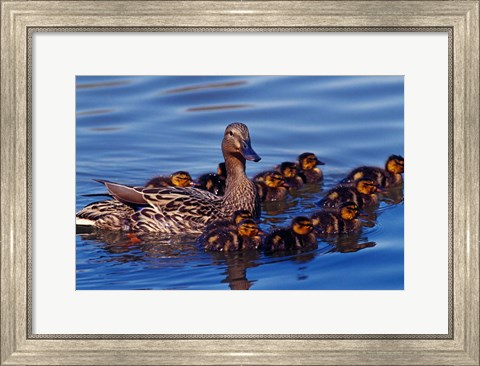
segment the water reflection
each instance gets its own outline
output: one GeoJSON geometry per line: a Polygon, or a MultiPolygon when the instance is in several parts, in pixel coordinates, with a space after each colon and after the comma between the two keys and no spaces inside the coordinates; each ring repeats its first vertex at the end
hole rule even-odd
{"type": "Polygon", "coordinates": [[[226,110],[237,109],[241,109],[252,108],[252,105],[246,104],[235,104],[237,105],[231,104],[233,105],[214,105],[212,106],[194,107],[189,108],[185,111],[190,112],[196,112],[213,111],[226,110]]]}
{"type": "Polygon", "coordinates": [[[102,82],[81,84],[77,83],[76,88],[79,89],[84,89],[103,88],[109,88],[113,87],[124,86],[130,84],[131,82],[126,80],[122,80],[120,81],[102,82]]]}
{"type": "Polygon", "coordinates": [[[168,90],[163,93],[167,94],[184,93],[188,92],[206,90],[210,89],[229,88],[235,87],[247,84],[248,81],[240,80],[238,81],[227,82],[219,83],[213,83],[203,84],[177,88],[168,90]]]}

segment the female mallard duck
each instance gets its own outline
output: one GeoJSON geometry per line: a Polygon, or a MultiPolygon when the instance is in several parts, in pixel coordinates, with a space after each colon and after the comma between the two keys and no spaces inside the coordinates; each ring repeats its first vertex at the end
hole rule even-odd
{"type": "Polygon", "coordinates": [[[310,249],[315,249],[317,246],[317,239],[313,231],[314,230],[312,221],[306,217],[297,217],[292,220],[290,228],[276,230],[269,234],[265,239],[263,247],[266,252],[271,252],[287,250],[310,249]]]}
{"type": "Polygon", "coordinates": [[[200,244],[207,250],[214,251],[222,251],[226,252],[229,251],[250,250],[259,248],[262,242],[261,237],[262,233],[258,227],[257,223],[252,219],[244,219],[239,222],[236,227],[217,228],[207,232],[199,240],[200,244]]]}
{"type": "Polygon", "coordinates": [[[173,173],[169,176],[161,176],[155,177],[151,179],[147,182],[145,187],[147,188],[170,187],[168,186],[179,187],[189,187],[193,185],[192,178],[188,172],[184,171],[178,171],[173,173]]]}
{"type": "Polygon", "coordinates": [[[355,233],[361,232],[362,224],[358,217],[360,213],[357,204],[351,201],[340,204],[338,211],[326,210],[322,210],[315,213],[310,217],[317,233],[321,235],[355,233]]]}
{"type": "Polygon", "coordinates": [[[289,187],[293,189],[297,189],[301,188],[304,184],[304,182],[300,175],[297,174],[297,164],[293,162],[283,162],[279,165],[278,169],[284,178],[289,187]]]}
{"type": "Polygon", "coordinates": [[[317,203],[318,205],[325,208],[330,208],[339,209],[342,203],[347,202],[354,202],[361,209],[368,207],[374,207],[378,205],[378,198],[375,193],[379,190],[376,182],[369,178],[362,178],[356,181],[354,186],[348,186],[340,185],[327,192],[323,199],[317,203]]]}
{"type": "Polygon", "coordinates": [[[392,155],[388,157],[384,169],[377,167],[362,166],[351,171],[348,175],[341,183],[352,184],[357,180],[364,177],[369,177],[376,181],[381,188],[386,188],[401,185],[403,181],[402,173],[404,173],[404,157],[397,155],[392,155]]]}
{"type": "Polygon", "coordinates": [[[256,183],[259,196],[262,202],[267,201],[280,201],[285,199],[287,195],[288,190],[288,186],[285,181],[283,177],[279,172],[275,171],[268,171],[260,174],[255,177],[254,180],[256,183]]]}
{"type": "Polygon", "coordinates": [[[321,183],[323,180],[323,172],[316,165],[324,165],[324,163],[318,160],[315,154],[308,152],[306,152],[298,156],[298,165],[299,171],[298,175],[303,179],[304,183],[310,184],[313,183],[321,183]]]}
{"type": "Polygon", "coordinates": [[[247,126],[241,123],[233,123],[227,126],[222,143],[222,150],[226,165],[227,174],[226,189],[223,197],[219,197],[209,192],[193,188],[168,187],[156,188],[149,188],[131,187],[107,181],[99,181],[107,187],[110,194],[116,199],[135,209],[134,213],[129,217],[131,231],[171,234],[200,233],[209,224],[217,220],[231,217],[233,212],[240,210],[250,211],[255,218],[260,216],[260,203],[255,184],[246,177],[245,170],[246,160],[259,161],[260,158],[251,147],[250,136],[247,126]]]}

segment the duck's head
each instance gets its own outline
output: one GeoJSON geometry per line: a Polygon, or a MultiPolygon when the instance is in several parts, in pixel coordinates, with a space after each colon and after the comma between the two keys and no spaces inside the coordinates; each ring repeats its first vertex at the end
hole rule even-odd
{"type": "Polygon", "coordinates": [[[193,185],[192,178],[188,172],[184,171],[179,171],[172,173],[171,180],[172,184],[176,187],[189,187],[193,185]]]}
{"type": "Polygon", "coordinates": [[[250,211],[246,210],[238,210],[233,213],[232,218],[233,222],[237,225],[243,220],[248,219],[253,219],[253,217],[250,211]]]}
{"type": "Polygon", "coordinates": [[[275,171],[269,171],[271,172],[266,172],[264,176],[264,182],[267,187],[272,188],[288,187],[288,186],[285,181],[284,178],[279,172],[275,171]]]}
{"type": "Polygon", "coordinates": [[[314,169],[317,165],[324,165],[324,163],[319,160],[318,159],[315,154],[308,152],[302,153],[304,154],[299,155],[298,159],[300,167],[303,170],[310,170],[314,169]]]}
{"type": "Polygon", "coordinates": [[[355,219],[359,216],[360,212],[359,211],[359,207],[353,202],[345,202],[340,205],[339,209],[341,218],[347,221],[350,221],[355,219]]]}
{"type": "Polygon", "coordinates": [[[291,226],[294,233],[298,235],[307,235],[313,231],[313,224],[312,222],[309,218],[300,216],[301,217],[297,217],[292,220],[292,224],[291,226]]]}
{"type": "Polygon", "coordinates": [[[373,194],[379,190],[377,183],[373,180],[369,178],[362,178],[358,180],[357,179],[355,187],[359,193],[366,194],[366,195],[373,194]]]}
{"type": "Polygon", "coordinates": [[[243,159],[252,161],[257,162],[261,160],[260,156],[253,150],[251,146],[251,142],[248,129],[246,125],[241,123],[236,122],[231,124],[227,126],[222,143],[222,151],[224,156],[229,155],[240,155],[243,159]]]}
{"type": "Polygon", "coordinates": [[[404,159],[402,156],[396,155],[391,155],[387,160],[385,169],[389,172],[395,174],[402,174],[404,171],[404,159]]]}
{"type": "Polygon", "coordinates": [[[289,178],[294,178],[296,175],[297,177],[297,166],[295,163],[291,162],[282,162],[280,165],[280,171],[283,176],[288,179],[289,178]]]}
{"type": "Polygon", "coordinates": [[[263,234],[258,227],[257,223],[252,219],[245,219],[240,221],[237,225],[237,231],[240,236],[253,237],[263,234]]]}
{"type": "Polygon", "coordinates": [[[227,174],[226,167],[224,162],[220,163],[219,162],[217,169],[217,175],[223,178],[226,178],[227,174]]]}

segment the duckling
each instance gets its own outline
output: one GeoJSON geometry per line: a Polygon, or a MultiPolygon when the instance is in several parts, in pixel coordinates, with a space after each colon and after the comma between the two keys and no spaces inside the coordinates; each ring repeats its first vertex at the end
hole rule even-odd
{"type": "Polygon", "coordinates": [[[239,222],[235,228],[225,227],[227,228],[217,228],[207,233],[199,239],[200,244],[204,246],[205,250],[214,251],[222,251],[226,252],[228,251],[251,250],[257,249],[261,244],[261,235],[263,234],[258,227],[257,223],[252,219],[244,219],[239,222]]]}
{"type": "Polygon", "coordinates": [[[290,228],[280,229],[274,231],[266,237],[263,246],[266,253],[271,252],[287,250],[310,249],[315,249],[317,246],[317,239],[313,231],[314,229],[312,221],[306,217],[297,217],[292,220],[290,228]]]}
{"type": "Polygon", "coordinates": [[[161,176],[155,177],[149,180],[146,184],[145,188],[172,187],[188,187],[193,186],[192,178],[188,172],[184,171],[178,171],[173,173],[169,176],[161,176]]]}
{"type": "Polygon", "coordinates": [[[231,219],[227,219],[215,221],[204,228],[204,233],[212,231],[218,229],[235,229],[240,222],[245,219],[253,219],[251,212],[246,210],[236,210],[232,215],[231,219]]]}
{"type": "Polygon", "coordinates": [[[268,171],[256,176],[254,179],[257,184],[257,189],[259,197],[262,202],[269,201],[281,201],[285,199],[288,191],[288,186],[285,181],[283,177],[279,172],[275,171],[268,171]]]}
{"type": "Polygon", "coordinates": [[[340,185],[327,192],[323,199],[317,203],[320,207],[328,208],[339,209],[341,204],[345,202],[354,202],[361,209],[368,207],[374,207],[378,205],[378,198],[375,193],[379,190],[376,182],[369,178],[362,178],[356,181],[354,186],[348,186],[340,185]]]}
{"type": "Polygon", "coordinates": [[[367,177],[371,178],[376,181],[381,188],[386,188],[401,185],[403,181],[402,173],[404,173],[404,157],[397,155],[392,155],[388,157],[384,169],[377,167],[362,166],[351,171],[342,182],[345,184],[351,184],[360,178],[367,177]]]}
{"type": "Polygon", "coordinates": [[[225,163],[219,163],[217,169],[217,173],[210,173],[204,174],[197,178],[195,183],[195,187],[204,190],[206,190],[218,196],[223,196],[225,191],[226,181],[226,170],[225,163]]]}
{"type": "Polygon", "coordinates": [[[360,213],[356,203],[349,201],[349,202],[345,202],[340,205],[338,211],[322,210],[315,213],[311,216],[312,223],[316,229],[317,234],[321,235],[355,233],[361,232],[362,224],[358,217],[360,213]]]}
{"type": "Polygon", "coordinates": [[[300,177],[297,173],[297,167],[296,163],[292,162],[283,162],[279,165],[278,169],[284,178],[286,183],[287,183],[290,188],[295,189],[301,188],[304,184],[302,177],[300,177]]]}
{"type": "Polygon", "coordinates": [[[195,185],[196,188],[208,191],[218,196],[223,196],[225,189],[225,180],[221,179],[217,174],[213,173],[204,174],[197,178],[195,185]]]}
{"type": "Polygon", "coordinates": [[[135,207],[135,211],[129,218],[130,228],[133,232],[173,234],[200,234],[207,225],[217,220],[228,218],[237,210],[244,209],[250,211],[256,219],[261,215],[261,204],[255,185],[245,174],[246,160],[257,162],[261,159],[252,148],[248,127],[244,124],[237,122],[230,124],[226,127],[221,145],[227,172],[226,188],[224,196],[219,197],[209,192],[194,188],[172,187],[150,188],[133,187],[104,180],[96,180],[105,185],[112,197],[121,202],[135,207]]]}
{"type": "Polygon", "coordinates": [[[308,152],[299,155],[298,160],[299,176],[303,179],[304,183],[310,184],[313,183],[321,183],[323,180],[323,172],[316,165],[324,165],[324,162],[319,161],[315,154],[308,152]]]}

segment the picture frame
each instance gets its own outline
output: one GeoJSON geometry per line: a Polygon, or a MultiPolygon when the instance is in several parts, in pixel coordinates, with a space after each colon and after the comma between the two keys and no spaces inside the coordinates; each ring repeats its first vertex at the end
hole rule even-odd
{"type": "Polygon", "coordinates": [[[176,1],[2,1],[1,30],[1,246],[1,365],[45,365],[58,364],[81,365],[211,364],[419,364],[479,365],[479,199],[480,195],[479,182],[479,1],[354,1],[274,1],[270,2],[176,1]],[[449,157],[450,187],[449,199],[450,233],[449,306],[450,304],[449,335],[323,335],[307,334],[299,336],[269,335],[174,335],[169,337],[152,335],[32,335],[32,224],[31,203],[32,197],[31,102],[32,82],[27,63],[32,52],[31,35],[39,29],[46,32],[158,31],[183,32],[193,31],[212,32],[310,30],[337,32],[349,31],[424,32],[447,31],[450,37],[450,118],[452,122],[453,154],[449,157]]]}

